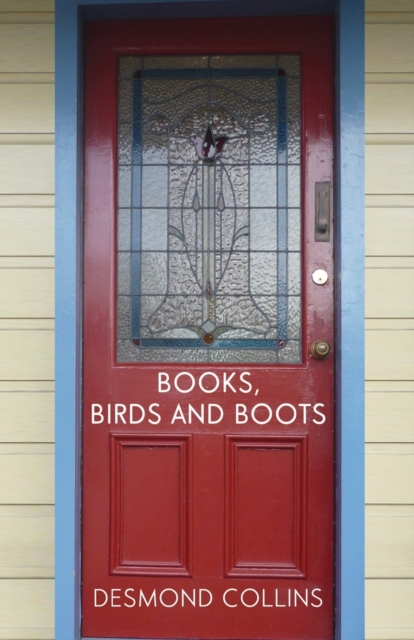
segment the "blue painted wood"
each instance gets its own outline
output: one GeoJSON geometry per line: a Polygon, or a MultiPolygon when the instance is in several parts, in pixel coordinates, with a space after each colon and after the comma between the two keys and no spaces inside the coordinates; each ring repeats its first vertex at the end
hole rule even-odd
{"type": "Polygon", "coordinates": [[[364,625],[364,0],[340,0],[337,16],[337,87],[337,174],[340,179],[337,190],[338,215],[336,308],[341,311],[337,314],[337,400],[337,458],[338,462],[337,493],[338,500],[337,573],[337,638],[341,640],[365,640],[364,625]]]}
{"type": "Polygon", "coordinates": [[[55,239],[56,253],[56,361],[55,365],[56,387],[55,435],[56,443],[56,463],[55,486],[56,493],[55,560],[56,579],[55,594],[55,627],[57,640],[72,640],[79,637],[78,611],[79,585],[78,555],[79,541],[78,493],[79,487],[79,450],[77,443],[78,414],[77,399],[78,344],[79,336],[78,307],[80,298],[77,285],[80,275],[77,271],[79,239],[77,218],[79,185],[78,174],[78,58],[78,30],[76,1],[58,0],[56,6],[56,97],[55,103],[56,127],[56,235],[55,239]]]}
{"type": "MultiPolygon", "coordinates": [[[[85,16],[98,18],[153,17],[163,6],[163,17],[169,17],[164,8],[170,4],[175,16],[251,15],[329,13],[334,5],[331,0],[292,0],[283,0],[275,6],[274,0],[258,0],[252,5],[251,0],[202,0],[198,2],[169,0],[148,0],[146,4],[132,0],[56,0],[56,611],[55,640],[73,640],[80,637],[79,581],[79,373],[81,324],[79,283],[81,279],[79,254],[81,235],[80,179],[79,170],[81,155],[77,146],[82,143],[79,92],[80,76],[79,31],[82,19],[78,11],[78,3],[85,16]],[[130,5],[130,13],[124,11],[125,5],[130,5]]],[[[364,0],[337,0],[338,59],[337,72],[337,174],[338,229],[337,260],[337,313],[338,435],[338,480],[337,613],[336,640],[364,640],[364,459],[363,417],[364,403],[364,332],[364,266],[363,209],[364,187],[363,161],[364,91],[364,0]]]]}

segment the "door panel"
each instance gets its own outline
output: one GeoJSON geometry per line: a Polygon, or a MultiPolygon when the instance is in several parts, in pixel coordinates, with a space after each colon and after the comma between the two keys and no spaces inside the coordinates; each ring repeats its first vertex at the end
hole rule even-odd
{"type": "Polygon", "coordinates": [[[315,340],[333,341],[333,291],[332,242],[322,227],[332,230],[330,192],[315,183],[332,183],[332,23],[327,17],[89,23],[87,27],[85,105],[85,191],[82,598],[82,633],[84,637],[177,638],[258,638],[324,640],[333,639],[333,354],[318,361],[309,349],[315,340]],[[328,281],[320,285],[310,277],[317,268],[327,271],[328,281]],[[323,223],[315,230],[315,209],[323,223]],[[321,205],[317,192],[329,193],[321,205]]]}

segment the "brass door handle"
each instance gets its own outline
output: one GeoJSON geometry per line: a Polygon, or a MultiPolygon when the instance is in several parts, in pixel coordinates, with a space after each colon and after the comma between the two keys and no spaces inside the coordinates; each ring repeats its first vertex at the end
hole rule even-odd
{"type": "Polygon", "coordinates": [[[323,359],[329,355],[331,348],[328,342],[323,340],[316,340],[311,346],[311,355],[317,359],[323,359]]]}

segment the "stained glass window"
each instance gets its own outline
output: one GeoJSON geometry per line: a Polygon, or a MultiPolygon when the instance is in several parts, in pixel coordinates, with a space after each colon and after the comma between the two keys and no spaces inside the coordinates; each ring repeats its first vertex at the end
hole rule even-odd
{"type": "Polygon", "coordinates": [[[117,223],[118,255],[118,360],[122,362],[263,362],[298,363],[301,359],[301,250],[300,127],[300,71],[299,56],[258,56],[120,57],[119,76],[118,210],[117,223]]]}

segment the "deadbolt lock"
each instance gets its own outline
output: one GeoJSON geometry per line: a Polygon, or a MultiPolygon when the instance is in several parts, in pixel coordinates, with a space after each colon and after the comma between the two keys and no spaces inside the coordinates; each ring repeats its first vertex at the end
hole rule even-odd
{"type": "Polygon", "coordinates": [[[313,343],[311,347],[311,354],[317,359],[322,359],[326,358],[329,354],[331,350],[329,343],[323,340],[318,340],[313,343]]]}

